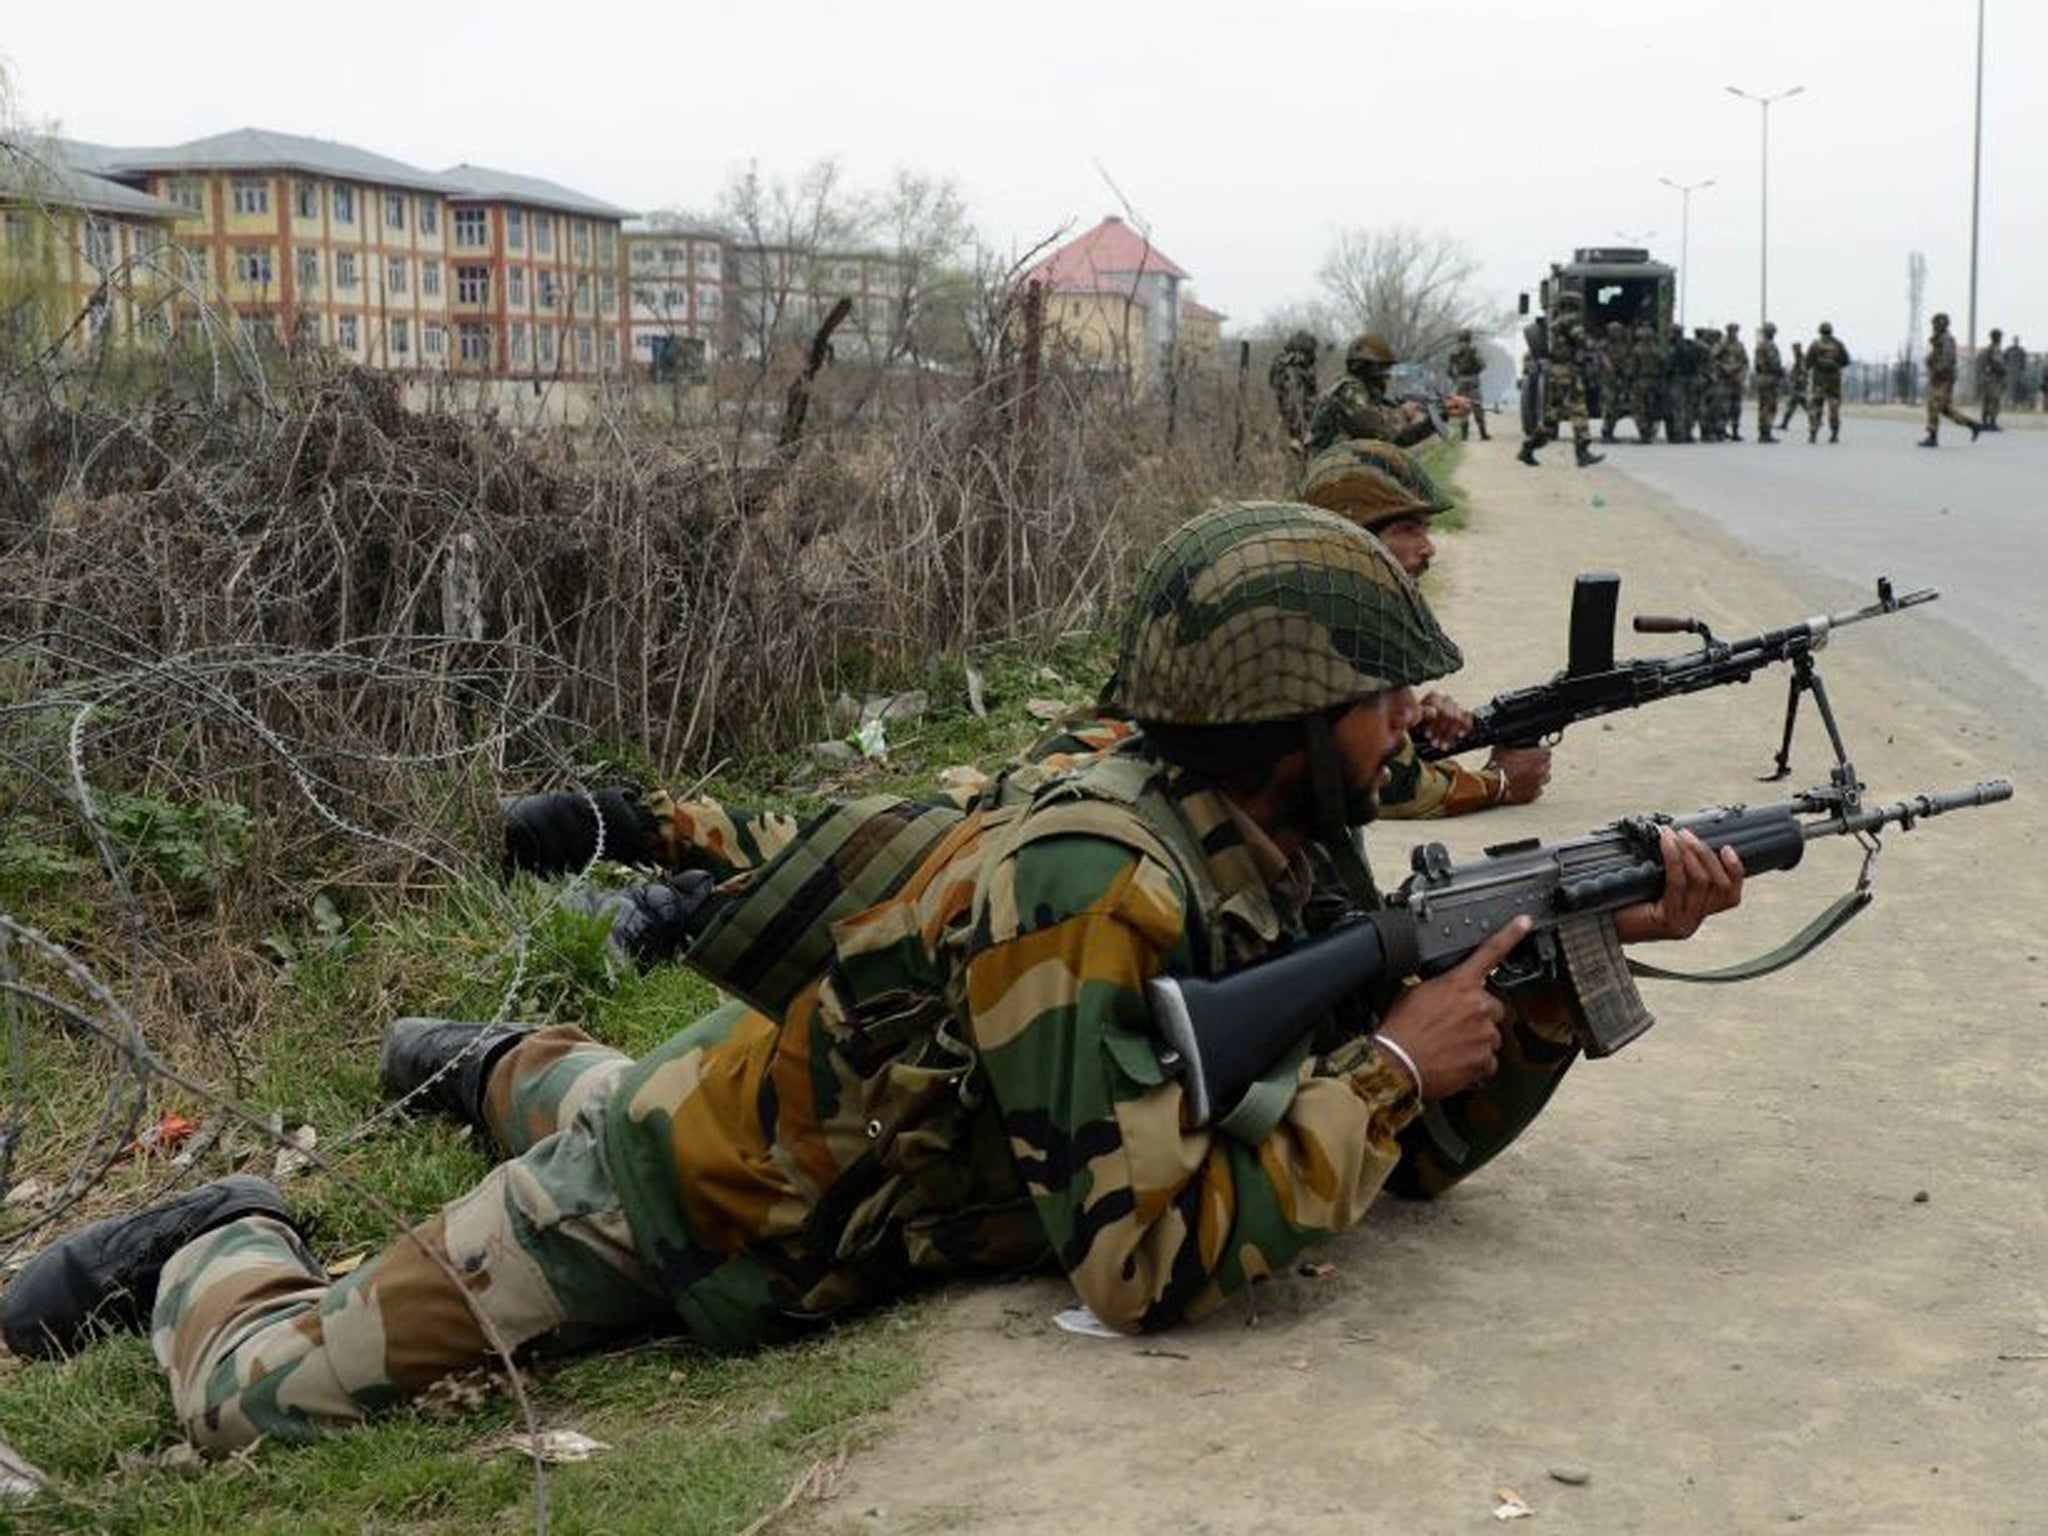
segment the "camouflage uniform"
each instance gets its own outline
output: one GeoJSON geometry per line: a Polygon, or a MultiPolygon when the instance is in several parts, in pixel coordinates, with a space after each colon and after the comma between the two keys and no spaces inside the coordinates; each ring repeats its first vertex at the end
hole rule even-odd
{"type": "MultiPolygon", "coordinates": [[[[720,976],[779,1009],[729,1002],[635,1063],[564,1026],[527,1036],[492,1070],[483,1113],[512,1162],[351,1274],[331,1283],[288,1226],[261,1216],[233,1221],[180,1248],[164,1271],[152,1332],[186,1431],[210,1453],[354,1422],[486,1357],[485,1314],[508,1344],[558,1350],[665,1323],[715,1348],[742,1348],[807,1330],[933,1276],[1057,1263],[1099,1317],[1129,1332],[1199,1316],[1363,1214],[1383,1184],[1431,1195],[1488,1161],[1536,1115],[1575,1057],[1575,1013],[1554,993],[1503,1026],[1499,1073],[1483,1087],[1439,1102],[1438,1125],[1420,1120],[1412,1080],[1373,1047],[1370,1011],[1356,1007],[1273,1081],[1282,1091],[1253,1116],[1193,1129],[1180,1083],[1163,1068],[1143,983],[1161,970],[1217,976],[1301,937],[1312,877],[1200,775],[1162,763],[1140,734],[1077,770],[961,813],[898,801],[862,802],[820,818],[753,878],[793,896],[720,976]]],[[[1418,681],[1457,664],[1457,654],[1383,550],[1343,522],[1305,508],[1250,504],[1206,514],[1170,540],[1141,583],[1119,670],[1167,691],[1125,701],[1151,719],[1185,687],[1184,711],[1314,710],[1323,678],[1371,679],[1336,634],[1379,644],[1377,687],[1418,681]],[[1231,557],[1313,577],[1239,605],[1220,572],[1231,557]],[[1222,676],[1170,661],[1191,648],[1221,658],[1222,676]]]]}
{"type": "Polygon", "coordinates": [[[1626,385],[1629,370],[1629,350],[1627,334],[1619,322],[1609,322],[1598,353],[1602,422],[1601,437],[1603,441],[1614,441],[1616,424],[1628,408],[1626,385]]]}
{"type": "Polygon", "coordinates": [[[1719,335],[1710,327],[1696,328],[1686,354],[1691,389],[1701,440],[1715,442],[1726,440],[1726,424],[1724,415],[1725,395],[1720,385],[1718,362],[1719,335]]]}
{"type": "Polygon", "coordinates": [[[1720,401],[1719,407],[1720,419],[1730,440],[1740,441],[1740,424],[1744,387],[1749,369],[1749,357],[1739,339],[1739,325],[1729,323],[1723,338],[1716,344],[1714,354],[1714,373],[1720,401]]]}
{"type": "Polygon", "coordinates": [[[1674,324],[1670,329],[1668,346],[1665,350],[1663,362],[1663,399],[1667,440],[1673,443],[1688,443],[1693,440],[1694,428],[1693,406],[1694,400],[1688,361],[1692,344],[1680,326],[1674,324]]]}
{"type": "Polygon", "coordinates": [[[1808,401],[1809,443],[1816,440],[1825,413],[1832,441],[1837,440],[1840,428],[1842,375],[1851,360],[1847,349],[1833,334],[1831,324],[1823,322],[1818,336],[1806,348],[1806,359],[1811,379],[1811,389],[1808,401]]]}
{"type": "Polygon", "coordinates": [[[1534,451],[1557,437],[1559,422],[1567,417],[1572,423],[1574,450],[1581,464],[1598,462],[1597,456],[1591,456],[1586,384],[1589,373],[1597,366],[1592,342],[1576,307],[1561,306],[1547,324],[1543,414],[1537,430],[1526,435],[1520,455],[1525,463],[1535,464],[1534,451]]]}
{"type": "Polygon", "coordinates": [[[1937,446],[1939,421],[1944,417],[1969,429],[1974,439],[1982,425],[1954,409],[1953,398],[1958,372],[1957,349],[1946,314],[1937,314],[1934,319],[1928,345],[1926,364],[1927,379],[1926,432],[1922,446],[1937,446]]]}
{"type": "Polygon", "coordinates": [[[1316,370],[1317,342],[1307,331],[1297,331],[1290,337],[1269,366],[1268,380],[1274,394],[1283,430],[1290,442],[1298,446],[1304,442],[1308,434],[1310,420],[1319,392],[1316,370]]]}
{"type": "Polygon", "coordinates": [[[1794,413],[1807,411],[1808,407],[1807,395],[1810,376],[1806,347],[1795,341],[1783,414],[1778,426],[1781,431],[1787,428],[1794,413]]]}
{"type": "Polygon", "coordinates": [[[1775,325],[1767,322],[1762,328],[1752,358],[1756,382],[1757,414],[1757,437],[1760,442],[1774,442],[1773,430],[1780,401],[1780,389],[1785,377],[1784,365],[1774,338],[1776,331],[1775,325]]]}
{"type": "Polygon", "coordinates": [[[1654,328],[1646,323],[1636,327],[1629,355],[1630,373],[1630,407],[1639,440],[1646,443],[1653,440],[1661,411],[1662,375],[1664,364],[1664,350],[1658,343],[1654,328]]]}
{"type": "Polygon", "coordinates": [[[1993,327],[1989,333],[1989,344],[1978,353],[1975,364],[1975,376],[1980,408],[1980,418],[1985,429],[1997,431],[1997,420],[2004,401],[2008,383],[2008,372],[2005,355],[2001,346],[2002,330],[1993,327]]]}
{"type": "Polygon", "coordinates": [[[1478,349],[1472,342],[1470,331],[1460,331],[1457,344],[1448,355],[1447,367],[1455,392],[1471,403],[1470,414],[1459,422],[1460,441],[1467,440],[1472,425],[1476,424],[1483,442],[1490,439],[1486,424],[1483,396],[1484,361],[1478,349]]]}
{"type": "Polygon", "coordinates": [[[2032,394],[2027,354],[2017,335],[2005,350],[2004,356],[2007,372],[2007,393],[2015,409],[2027,410],[2032,408],[2032,394]]]}

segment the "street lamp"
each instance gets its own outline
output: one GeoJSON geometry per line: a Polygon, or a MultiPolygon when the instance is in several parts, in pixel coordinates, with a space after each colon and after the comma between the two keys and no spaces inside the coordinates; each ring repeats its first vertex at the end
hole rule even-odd
{"type": "Polygon", "coordinates": [[[1681,193],[1681,255],[1678,290],[1679,324],[1683,327],[1685,319],[1685,300],[1689,259],[1689,201],[1693,192],[1711,187],[1716,184],[1712,178],[1689,184],[1683,184],[1660,175],[1660,183],[1681,193]]]}
{"type": "Polygon", "coordinates": [[[1759,328],[1768,315],[1768,190],[1769,112],[1773,104],[1804,92],[1802,84],[1777,93],[1764,95],[1749,92],[1731,85],[1724,88],[1732,95],[1758,104],[1761,108],[1760,247],[1760,273],[1759,328]]]}
{"type": "Polygon", "coordinates": [[[1976,79],[1973,136],[1973,158],[1968,329],[1968,344],[1973,354],[1976,348],[1978,277],[1978,249],[1980,214],[1984,32],[1984,2],[1979,0],[1977,16],[1976,79]]]}

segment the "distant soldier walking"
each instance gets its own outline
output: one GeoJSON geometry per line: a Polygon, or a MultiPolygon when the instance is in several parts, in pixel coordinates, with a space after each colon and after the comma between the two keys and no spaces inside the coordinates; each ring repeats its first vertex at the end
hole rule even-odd
{"type": "Polygon", "coordinates": [[[1975,363],[1975,378],[1979,401],[1981,425],[1985,431],[2000,431],[1998,420],[2009,380],[2009,372],[2002,346],[2002,330],[1994,326],[1989,332],[1989,344],[1978,352],[1975,363]]]}
{"type": "Polygon", "coordinates": [[[2032,409],[2032,395],[2027,354],[2016,334],[2004,354],[2007,371],[2007,395],[2016,410],[2032,409]]]}
{"type": "Polygon", "coordinates": [[[1958,373],[1957,351],[1948,316],[1944,311],[1933,315],[1926,364],[1928,383],[1926,411],[1926,435],[1918,445],[1927,448],[1938,447],[1938,425],[1943,417],[1969,429],[1973,443],[1984,429],[1982,423],[1961,414],[1953,405],[1953,395],[1958,373]]]}
{"type": "Polygon", "coordinates": [[[1776,327],[1773,322],[1764,321],[1751,360],[1756,382],[1757,414],[1757,441],[1766,445],[1777,442],[1773,429],[1779,402],[1780,387],[1784,379],[1784,366],[1775,341],[1776,327]]]}
{"type": "Polygon", "coordinates": [[[1602,457],[1591,452],[1585,385],[1586,374],[1593,363],[1593,348],[1582,321],[1578,294],[1567,292],[1558,297],[1555,315],[1547,328],[1545,394],[1542,419],[1525,436],[1517,459],[1533,468],[1539,464],[1535,451],[1555,436],[1559,421],[1568,415],[1572,423],[1575,460],[1579,468],[1602,462],[1602,457]]]}
{"type": "Polygon", "coordinates": [[[1818,329],[1818,337],[1807,347],[1806,360],[1812,378],[1808,404],[1809,443],[1816,442],[1825,409],[1831,442],[1839,442],[1842,376],[1851,359],[1846,347],[1835,337],[1831,322],[1822,321],[1818,329]]]}
{"type": "Polygon", "coordinates": [[[1724,395],[1719,385],[1718,350],[1720,334],[1711,326],[1696,327],[1686,352],[1687,370],[1701,441],[1718,442],[1725,440],[1724,395]]]}
{"type": "Polygon", "coordinates": [[[1739,337],[1740,326],[1731,321],[1725,328],[1725,334],[1716,346],[1714,357],[1716,382],[1721,396],[1721,417],[1730,440],[1742,442],[1739,429],[1744,389],[1751,361],[1739,337]]]}
{"type": "Polygon", "coordinates": [[[1470,411],[1459,419],[1459,434],[1461,442],[1469,437],[1470,426],[1476,424],[1482,441],[1490,441],[1483,401],[1483,385],[1484,361],[1473,340],[1471,329],[1461,329],[1457,334],[1457,342],[1447,358],[1447,370],[1451,378],[1454,392],[1469,402],[1470,411]]]}
{"type": "Polygon", "coordinates": [[[1786,430],[1795,412],[1806,412],[1808,408],[1807,394],[1810,376],[1806,346],[1795,341],[1792,345],[1792,360],[1787,388],[1788,396],[1778,428],[1779,432],[1786,430]]]}
{"type": "Polygon", "coordinates": [[[1667,438],[1670,443],[1690,443],[1693,439],[1693,400],[1687,363],[1687,350],[1690,345],[1681,326],[1674,324],[1670,328],[1668,345],[1665,351],[1662,372],[1664,383],[1663,397],[1667,438]]]}
{"type": "Polygon", "coordinates": [[[1292,445],[1299,449],[1307,437],[1312,413],[1320,391],[1316,370],[1318,344],[1315,337],[1306,330],[1296,330],[1287,338],[1269,366],[1268,378],[1275,397],[1283,430],[1292,445]]]}
{"type": "Polygon", "coordinates": [[[1661,408],[1663,349],[1658,343],[1654,325],[1640,322],[1636,327],[1630,353],[1630,407],[1639,440],[1646,443],[1653,441],[1661,408]]]}

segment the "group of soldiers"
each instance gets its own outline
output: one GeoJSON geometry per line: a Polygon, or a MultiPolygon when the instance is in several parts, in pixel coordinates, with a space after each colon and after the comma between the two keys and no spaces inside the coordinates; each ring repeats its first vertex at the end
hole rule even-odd
{"type": "Polygon", "coordinates": [[[1745,347],[1739,323],[1687,329],[1675,323],[1661,342],[1650,322],[1629,328],[1612,320],[1589,351],[1589,410],[1601,416],[1601,439],[1614,442],[1619,419],[1630,416],[1640,442],[1654,442],[1660,423],[1668,443],[1740,442],[1744,395],[1753,388],[1756,403],[1755,442],[1775,444],[1795,414],[1805,412],[1809,443],[1816,441],[1824,424],[1832,441],[1839,441],[1842,377],[1851,357],[1829,322],[1822,322],[1812,342],[1792,344],[1789,365],[1779,347],[1775,322],[1764,322],[1753,349],[1745,347]]]}
{"type": "MultiPolygon", "coordinates": [[[[1132,1333],[1203,1315],[1363,1215],[1382,1189],[1432,1197],[1481,1168],[1532,1121],[1580,1054],[1585,1009],[1570,982],[1546,982],[1505,1002],[1487,981],[1528,930],[1519,916],[1446,975],[1360,991],[1238,1104],[1198,1113],[1147,996],[1152,976],[1230,974],[1380,901],[1358,829],[1379,816],[1447,816],[1536,799],[1550,773],[1548,748],[1499,749],[1480,767],[1424,759],[1472,730],[1472,714],[1429,685],[1462,663],[1416,582],[1435,557],[1428,527],[1449,500],[1394,438],[1414,436],[1413,411],[1385,399],[1386,347],[1363,337],[1345,377],[1309,414],[1307,439],[1367,423],[1378,435],[1331,438],[1274,501],[1219,503],[1162,541],[1138,582],[1100,705],[976,784],[840,802],[809,819],[658,792],[543,793],[512,804],[504,833],[509,865],[544,877],[583,870],[601,855],[645,868],[612,902],[613,938],[640,965],[686,959],[733,998],[636,1061],[570,1025],[401,1019],[386,1031],[379,1076],[392,1097],[463,1121],[505,1158],[483,1183],[338,1280],[320,1263],[285,1195],[260,1178],[238,1174],[66,1234],[0,1292],[0,1332],[17,1355],[63,1356],[120,1326],[147,1328],[185,1433],[209,1455],[310,1438],[394,1405],[504,1349],[556,1351],[661,1328],[728,1350],[794,1337],[938,1276],[1056,1268],[1102,1319],[1132,1333]]],[[[1741,898],[1741,862],[1667,829],[1663,896],[1614,914],[1615,942],[1680,939],[1741,898]]]]}

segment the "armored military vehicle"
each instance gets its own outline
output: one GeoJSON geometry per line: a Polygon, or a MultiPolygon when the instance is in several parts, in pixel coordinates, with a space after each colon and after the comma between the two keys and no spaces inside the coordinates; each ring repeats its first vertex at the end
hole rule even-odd
{"type": "MultiPolygon", "coordinates": [[[[1631,336],[1637,323],[1650,323],[1661,348],[1666,344],[1674,311],[1677,273],[1674,267],[1651,260],[1646,249],[1625,247],[1578,248],[1569,263],[1553,263],[1548,276],[1538,285],[1536,317],[1523,329],[1529,352],[1522,383],[1522,414],[1526,431],[1536,432],[1543,418],[1542,362],[1547,353],[1547,319],[1561,293],[1577,293],[1588,336],[1599,337],[1610,323],[1620,323],[1631,336]]],[[[1531,314],[1530,293],[1520,295],[1520,313],[1531,314]]]]}

